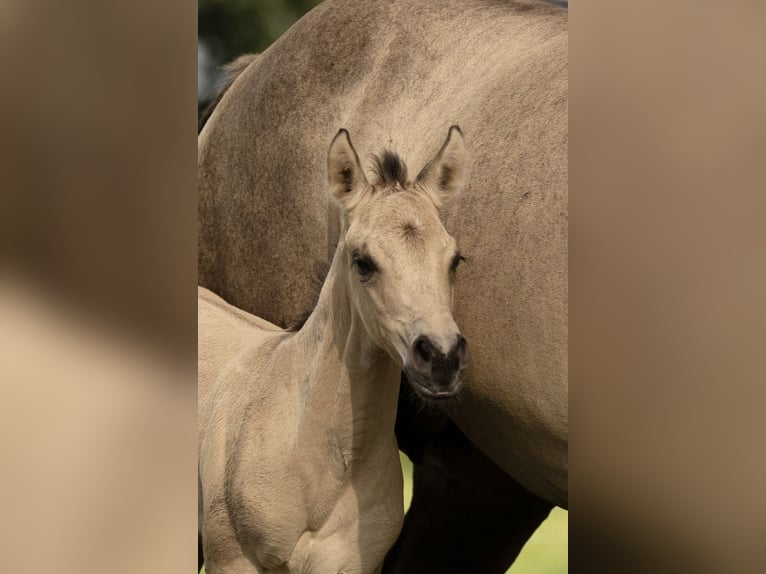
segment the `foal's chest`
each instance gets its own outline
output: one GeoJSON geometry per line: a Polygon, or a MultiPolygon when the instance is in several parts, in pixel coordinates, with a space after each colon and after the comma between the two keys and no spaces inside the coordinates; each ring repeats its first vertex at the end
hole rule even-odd
{"type": "Polygon", "coordinates": [[[352,482],[340,483],[323,493],[322,500],[310,500],[300,497],[304,487],[293,477],[282,475],[280,479],[263,485],[256,498],[244,493],[253,492],[252,486],[226,497],[234,507],[229,509],[233,527],[240,541],[247,540],[243,547],[251,560],[266,570],[277,570],[294,573],[322,572],[367,573],[375,570],[398,535],[402,522],[401,488],[394,484],[382,484],[371,481],[363,487],[352,482]]]}

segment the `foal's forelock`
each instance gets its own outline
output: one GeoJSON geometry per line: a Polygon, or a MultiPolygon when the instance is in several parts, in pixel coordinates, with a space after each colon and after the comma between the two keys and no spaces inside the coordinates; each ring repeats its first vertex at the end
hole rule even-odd
{"type": "Polygon", "coordinates": [[[395,153],[389,150],[384,150],[381,154],[374,156],[372,160],[372,169],[376,177],[375,186],[381,186],[387,188],[391,188],[395,191],[405,188],[409,185],[407,178],[407,167],[403,160],[395,153]]]}

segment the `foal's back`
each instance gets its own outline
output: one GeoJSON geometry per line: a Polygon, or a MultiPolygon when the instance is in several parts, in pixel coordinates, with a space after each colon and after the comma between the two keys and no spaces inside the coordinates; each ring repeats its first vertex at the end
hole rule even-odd
{"type": "MultiPolygon", "coordinates": [[[[204,444],[207,427],[220,428],[225,421],[218,419],[218,425],[208,424],[214,408],[221,412],[231,413],[235,419],[240,417],[248,395],[252,395],[253,389],[241,384],[233,377],[227,375],[239,365],[254,359],[249,350],[266,350],[271,341],[276,342],[283,330],[263,319],[245,312],[227,303],[221,298],[205,288],[198,287],[198,417],[200,446],[204,444]]],[[[248,368],[255,369],[260,365],[256,364],[251,363],[248,368]]]]}
{"type": "Polygon", "coordinates": [[[225,447],[225,437],[209,437],[210,432],[222,434],[243,420],[248,402],[268,389],[258,385],[258,373],[265,370],[263,362],[270,356],[273,349],[286,334],[284,330],[258,317],[247,313],[227,303],[223,299],[204,288],[198,286],[198,429],[201,448],[208,444],[225,447]]]}
{"type": "Polygon", "coordinates": [[[200,400],[202,400],[209,374],[220,373],[223,365],[241,350],[245,344],[250,346],[257,345],[260,337],[265,340],[284,333],[282,329],[265,320],[241,310],[227,303],[220,297],[202,287],[198,287],[198,366],[200,375],[199,386],[200,400]]]}
{"type": "MultiPolygon", "coordinates": [[[[230,494],[226,492],[226,476],[241,455],[247,456],[246,452],[236,448],[237,438],[243,430],[248,431],[248,411],[252,403],[264,389],[259,387],[257,374],[264,369],[263,360],[285,334],[283,330],[264,320],[240,310],[206,289],[198,287],[198,432],[199,454],[199,523],[205,545],[205,563],[227,572],[258,572],[244,554],[238,539],[236,517],[232,517],[230,494]]],[[[268,417],[264,409],[258,416],[268,417]]],[[[275,418],[281,413],[272,413],[275,418]]]]}

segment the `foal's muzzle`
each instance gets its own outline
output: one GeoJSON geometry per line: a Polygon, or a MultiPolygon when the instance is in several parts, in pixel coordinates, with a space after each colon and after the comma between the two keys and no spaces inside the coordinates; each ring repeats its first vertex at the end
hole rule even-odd
{"type": "Polygon", "coordinates": [[[451,338],[451,343],[445,351],[426,335],[421,335],[414,340],[409,350],[408,357],[404,370],[408,379],[418,393],[430,399],[439,399],[451,397],[457,394],[462,386],[459,376],[460,372],[466,367],[468,354],[466,341],[460,333],[451,338]]]}

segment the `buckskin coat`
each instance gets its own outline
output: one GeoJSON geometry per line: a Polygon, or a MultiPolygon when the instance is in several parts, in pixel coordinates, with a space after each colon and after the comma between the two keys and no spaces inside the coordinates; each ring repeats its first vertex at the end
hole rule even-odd
{"type": "Polygon", "coordinates": [[[415,461],[415,495],[399,540],[389,555],[386,572],[502,572],[553,505],[567,506],[567,99],[568,93],[567,10],[541,2],[444,0],[438,3],[328,0],[306,15],[240,73],[221,98],[199,136],[199,283],[241,308],[282,326],[288,325],[312,305],[316,294],[315,269],[327,260],[338,238],[337,214],[314,188],[324,179],[326,147],[340,126],[351,130],[360,157],[369,157],[382,146],[397,149],[409,165],[421,166],[435,154],[450,124],[460,124],[467,144],[466,191],[444,209],[445,227],[455,236],[467,260],[457,283],[455,316],[471,346],[471,365],[466,371],[462,398],[420,410],[403,383],[397,425],[399,444],[415,461]]]}

